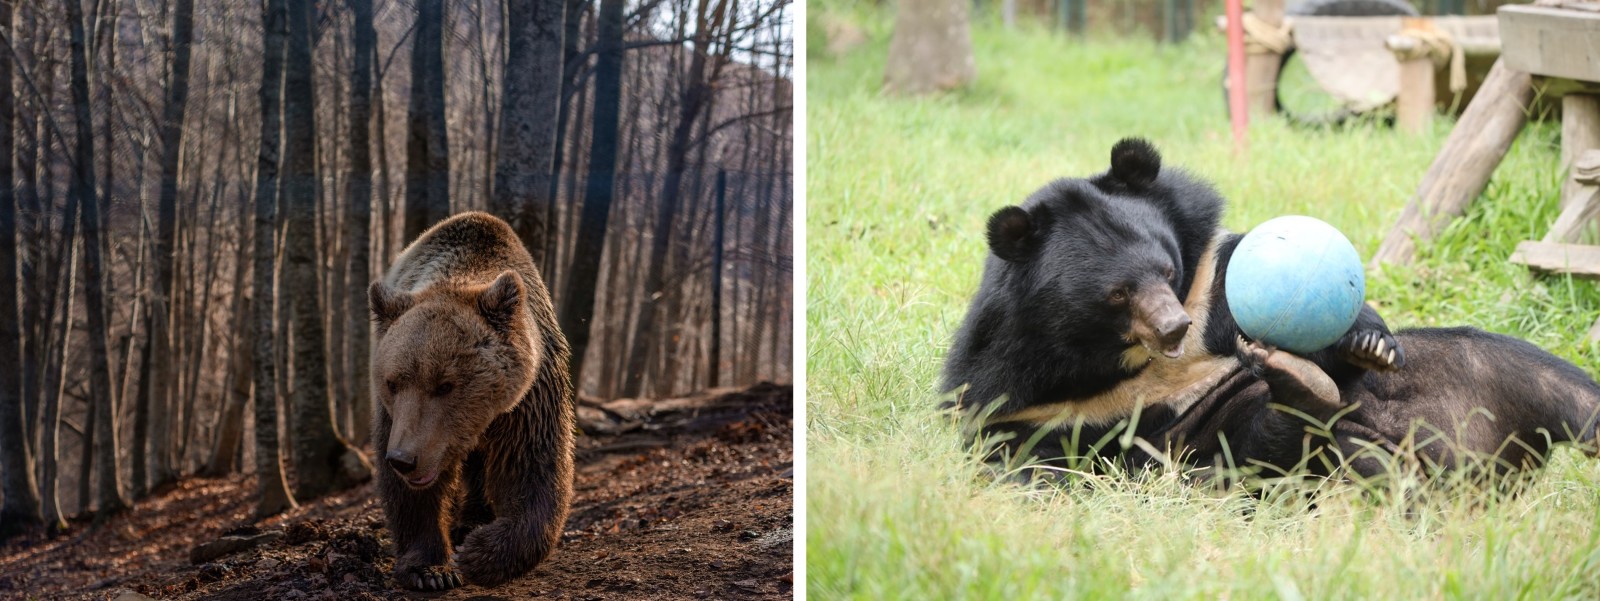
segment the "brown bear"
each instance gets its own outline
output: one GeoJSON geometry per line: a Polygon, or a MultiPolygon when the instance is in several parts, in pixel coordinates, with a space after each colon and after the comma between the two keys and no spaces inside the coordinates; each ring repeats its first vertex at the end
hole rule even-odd
{"type": "Polygon", "coordinates": [[[438,223],[405,249],[384,277],[370,286],[370,306],[376,326],[371,366],[376,452],[388,467],[380,470],[379,492],[396,548],[395,578],[402,586],[423,590],[447,590],[466,582],[491,586],[528,572],[548,556],[563,531],[572,492],[574,409],[568,374],[569,347],[557,324],[550,296],[532,259],[510,226],[489,214],[469,211],[438,223]],[[460,549],[452,556],[452,534],[460,549]]]}

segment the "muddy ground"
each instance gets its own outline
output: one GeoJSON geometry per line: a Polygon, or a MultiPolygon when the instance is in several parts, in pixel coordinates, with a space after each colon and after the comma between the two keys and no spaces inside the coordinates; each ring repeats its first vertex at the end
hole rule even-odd
{"type": "Polygon", "coordinates": [[[584,403],[579,412],[585,434],[578,439],[576,495],[563,539],[553,556],[530,574],[495,588],[468,586],[444,593],[412,593],[396,589],[388,576],[394,553],[371,484],[319,500],[261,522],[252,522],[253,478],[188,479],[98,527],[78,523],[58,538],[25,537],[0,546],[0,598],[45,599],[215,599],[249,601],[312,599],[437,599],[483,601],[518,599],[778,599],[791,597],[793,573],[793,468],[791,387],[762,384],[744,391],[721,390],[680,399],[584,403]],[[257,541],[253,548],[191,562],[195,548],[224,539],[257,541]]]}

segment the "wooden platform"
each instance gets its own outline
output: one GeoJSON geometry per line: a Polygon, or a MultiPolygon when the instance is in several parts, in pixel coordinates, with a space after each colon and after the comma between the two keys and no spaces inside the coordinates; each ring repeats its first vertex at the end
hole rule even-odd
{"type": "MultiPolygon", "coordinates": [[[[1498,10],[1503,47],[1502,59],[1508,67],[1537,76],[1543,91],[1562,94],[1563,121],[1561,163],[1567,174],[1562,183],[1561,194],[1562,211],[1543,240],[1521,242],[1509,260],[1538,271],[1600,280],[1600,246],[1594,245],[1600,232],[1600,96],[1594,93],[1600,78],[1600,3],[1566,0],[1535,5],[1509,5],[1498,10]]],[[[1588,331],[1589,341],[1600,341],[1600,319],[1588,331]]]]}

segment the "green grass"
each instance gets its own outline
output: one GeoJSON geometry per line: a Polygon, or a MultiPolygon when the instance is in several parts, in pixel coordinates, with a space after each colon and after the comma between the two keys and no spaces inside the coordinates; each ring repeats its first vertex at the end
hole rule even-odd
{"type": "MultiPolygon", "coordinates": [[[[1231,202],[1225,225],[1238,231],[1280,214],[1310,214],[1340,227],[1369,258],[1448,134],[1448,118],[1425,136],[1408,136],[1378,126],[1323,132],[1294,130],[1273,121],[1253,123],[1247,156],[1232,155],[1218,84],[1224,51],[1214,37],[1177,47],[1109,38],[1074,44],[1043,31],[1006,32],[987,24],[973,31],[980,81],[968,90],[935,98],[903,99],[879,94],[891,18],[886,14],[849,6],[834,13],[865,24],[873,42],[842,58],[810,57],[808,124],[808,590],[817,598],[1433,599],[1600,598],[1600,461],[1565,450],[1518,495],[1458,490],[1403,504],[1396,493],[1363,494],[1350,484],[1324,484],[1317,495],[1275,494],[1264,500],[1194,488],[1170,474],[1093,478],[1083,486],[1027,488],[997,481],[960,446],[956,429],[934,412],[939,367],[981,273],[985,217],[1058,176],[1086,176],[1104,170],[1110,145],[1125,135],[1147,136],[1163,150],[1167,165],[1180,165],[1216,182],[1231,202]]],[[[1370,277],[1369,294],[1393,326],[1470,325],[1525,338],[1599,374],[1600,354],[1580,340],[1600,311],[1600,292],[1588,282],[1533,276],[1505,260],[1518,241],[1541,238],[1557,211],[1558,126],[1533,124],[1524,132],[1469,215],[1424,249],[1417,266],[1370,277]]]]}

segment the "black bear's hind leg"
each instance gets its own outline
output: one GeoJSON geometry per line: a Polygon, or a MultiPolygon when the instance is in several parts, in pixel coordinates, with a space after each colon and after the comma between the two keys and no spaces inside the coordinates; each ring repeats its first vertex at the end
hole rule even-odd
{"type": "Polygon", "coordinates": [[[1338,388],[1330,377],[1318,365],[1307,359],[1287,352],[1280,352],[1257,341],[1248,341],[1241,337],[1238,341],[1238,357],[1242,365],[1268,384],[1274,401],[1308,413],[1319,418],[1323,418],[1342,407],[1338,388]]]}

